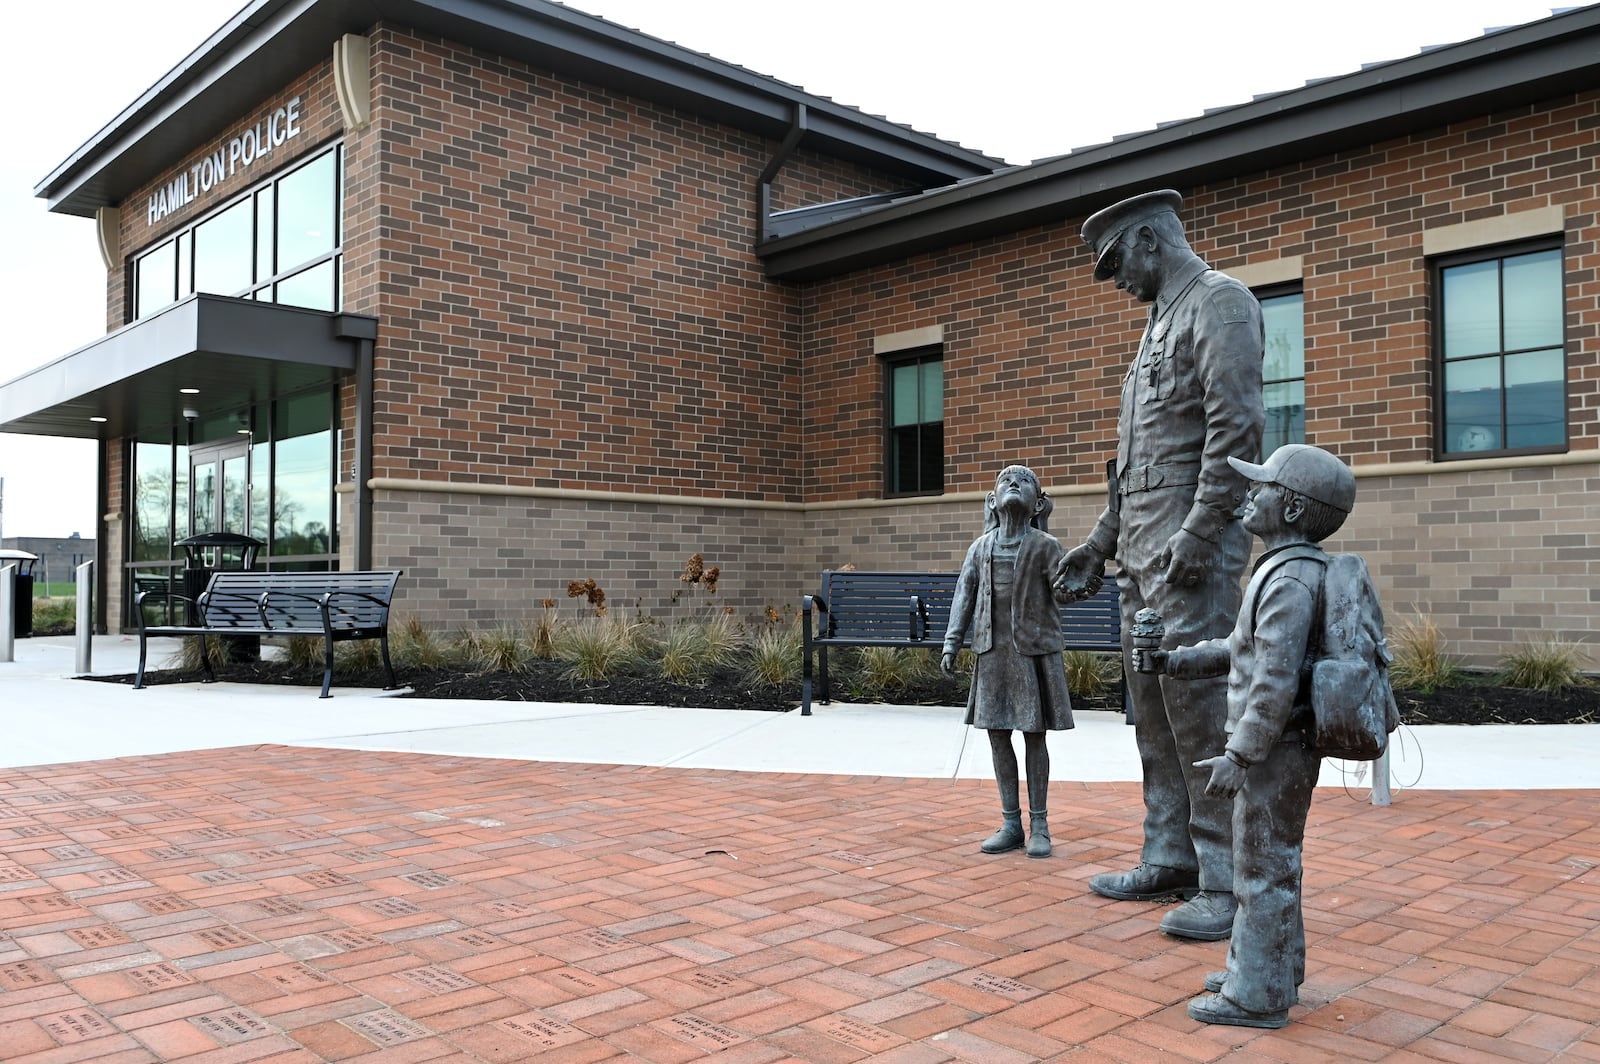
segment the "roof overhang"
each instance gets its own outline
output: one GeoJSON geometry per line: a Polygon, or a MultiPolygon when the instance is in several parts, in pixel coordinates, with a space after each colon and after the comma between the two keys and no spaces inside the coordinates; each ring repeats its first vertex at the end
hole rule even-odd
{"type": "Polygon", "coordinates": [[[1290,90],[1051,159],[910,196],[831,224],[767,241],[757,249],[771,278],[807,280],[832,276],[965,242],[1086,215],[1125,196],[1159,187],[1185,188],[1318,158],[1577,93],[1600,86],[1600,6],[1591,6],[1290,90]]]}
{"type": "Polygon", "coordinates": [[[166,429],[181,422],[188,407],[204,416],[248,409],[255,403],[336,380],[357,367],[359,341],[376,338],[377,319],[365,316],[307,310],[241,299],[199,293],[0,386],[0,432],[83,438],[113,439],[166,429]],[[196,394],[182,394],[179,389],[199,389],[196,394]]]}
{"type": "Polygon", "coordinates": [[[366,33],[382,21],[412,27],[489,52],[700,115],[780,141],[795,123],[799,106],[807,108],[806,145],[928,185],[993,172],[1002,161],[824,98],[749,70],[628,29],[547,0],[254,0],[48,175],[34,189],[55,212],[91,217],[99,207],[116,205],[166,172],[195,148],[239,121],[242,103],[264,99],[318,63],[329,60],[334,42],[345,33],[366,33]]]}

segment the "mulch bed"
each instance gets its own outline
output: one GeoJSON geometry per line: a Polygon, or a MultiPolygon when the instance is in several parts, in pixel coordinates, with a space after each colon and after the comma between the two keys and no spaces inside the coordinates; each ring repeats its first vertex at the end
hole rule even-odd
{"type": "MultiPolygon", "coordinates": [[[[568,679],[563,663],[536,660],[520,671],[472,671],[457,667],[425,668],[407,666],[397,668],[397,676],[412,691],[400,697],[677,706],[783,713],[796,707],[800,698],[799,683],[779,685],[751,684],[741,673],[726,670],[699,684],[676,683],[650,675],[621,675],[603,682],[568,679]]],[[[1555,691],[1539,691],[1499,686],[1479,677],[1429,694],[1397,692],[1403,721],[1410,724],[1545,724],[1600,723],[1600,685],[1592,684],[1555,691]]],[[[219,680],[320,687],[321,669],[296,669],[274,662],[232,662],[218,670],[219,680]]],[[[931,679],[899,692],[889,699],[897,704],[964,705],[965,695],[955,682],[931,679]]],[[[334,687],[381,687],[385,681],[381,670],[362,672],[337,670],[334,687]]],[[[1119,710],[1115,690],[1104,698],[1073,697],[1078,709],[1119,710]]],[[[147,672],[147,684],[196,681],[197,674],[162,670],[147,672]]],[[[85,677],[98,681],[132,684],[132,675],[85,677]]],[[[859,700],[835,679],[835,693],[840,699],[859,700]]]]}

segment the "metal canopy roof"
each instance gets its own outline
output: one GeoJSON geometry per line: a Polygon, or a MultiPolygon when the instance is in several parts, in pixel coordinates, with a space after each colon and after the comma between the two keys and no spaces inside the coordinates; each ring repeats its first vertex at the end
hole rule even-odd
{"type": "Polygon", "coordinates": [[[44,178],[34,190],[56,212],[91,217],[98,207],[117,204],[239,118],[241,105],[264,98],[330,55],[333,44],[343,33],[368,33],[379,21],[412,27],[483,50],[689,111],[780,141],[790,129],[799,106],[807,108],[807,145],[929,185],[995,171],[1003,162],[737,66],[625,28],[547,0],[254,0],[177,66],[44,178]]]}
{"type": "Polygon", "coordinates": [[[237,298],[197,294],[0,386],[0,431],[64,437],[109,439],[165,429],[182,421],[185,407],[207,416],[246,409],[271,397],[326,383],[357,368],[357,341],[375,338],[377,320],[366,316],[306,310],[237,298]],[[180,394],[182,388],[199,389],[197,394],[180,394]]]}
{"type": "Polygon", "coordinates": [[[771,231],[787,233],[758,247],[769,277],[790,280],[817,279],[1027,227],[1083,216],[1123,197],[1155,187],[1190,187],[1368,146],[1461,121],[1595,89],[1600,83],[1600,6],[1590,6],[1307,85],[1051,159],[900,198],[817,228],[786,230],[779,215],[771,231]]]}

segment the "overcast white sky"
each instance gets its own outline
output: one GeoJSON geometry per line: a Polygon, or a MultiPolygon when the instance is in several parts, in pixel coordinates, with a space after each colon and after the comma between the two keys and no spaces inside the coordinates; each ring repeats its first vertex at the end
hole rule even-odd
{"type": "MultiPolygon", "coordinates": [[[[1551,0],[1350,0],[1314,8],[1287,0],[1150,0],[1138,5],[1076,0],[959,0],[940,6],[912,0],[799,0],[761,5],[744,0],[582,0],[570,5],[1015,163],[1032,161],[1323,77],[1551,15],[1551,0]]],[[[9,380],[104,334],[105,277],[90,220],[50,215],[32,187],[241,8],[240,0],[85,0],[61,7],[37,3],[11,5],[5,14],[11,51],[0,76],[0,226],[10,245],[0,261],[0,316],[8,332],[0,350],[0,381],[9,380]]],[[[96,536],[94,451],[90,443],[0,434],[0,476],[4,481],[4,536],[96,536]]]]}

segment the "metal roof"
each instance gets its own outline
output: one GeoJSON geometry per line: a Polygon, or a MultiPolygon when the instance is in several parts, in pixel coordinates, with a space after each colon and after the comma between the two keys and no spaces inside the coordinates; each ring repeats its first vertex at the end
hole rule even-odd
{"type": "Polygon", "coordinates": [[[1156,187],[1190,187],[1375,144],[1468,119],[1595,89],[1600,83],[1600,6],[1589,6],[1388,62],[1278,93],[1053,158],[901,197],[886,205],[865,204],[852,215],[796,232],[778,215],[769,231],[779,235],[757,248],[770,277],[791,280],[819,279],[964,242],[1085,215],[1125,196],[1156,187]]]}
{"type": "Polygon", "coordinates": [[[38,183],[34,190],[56,212],[91,217],[99,206],[115,205],[238,118],[242,102],[263,99],[331,54],[333,42],[346,33],[365,33],[380,22],[391,22],[703,116],[780,141],[791,128],[800,105],[807,110],[806,146],[929,185],[994,171],[1003,161],[807,92],[775,79],[546,0],[254,0],[38,183]]]}

